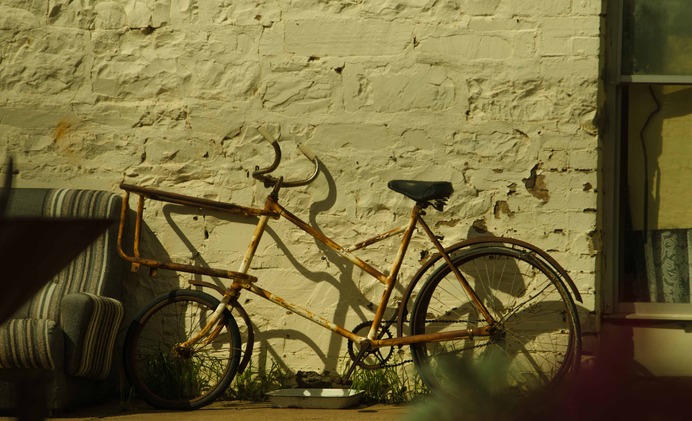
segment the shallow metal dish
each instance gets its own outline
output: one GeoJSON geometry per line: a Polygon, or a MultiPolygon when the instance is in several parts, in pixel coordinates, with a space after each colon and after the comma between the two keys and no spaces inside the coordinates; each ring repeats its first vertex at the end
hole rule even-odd
{"type": "Polygon", "coordinates": [[[266,393],[273,407],[293,408],[334,409],[341,409],[351,407],[358,404],[364,392],[359,390],[326,388],[320,389],[281,389],[266,393]]]}

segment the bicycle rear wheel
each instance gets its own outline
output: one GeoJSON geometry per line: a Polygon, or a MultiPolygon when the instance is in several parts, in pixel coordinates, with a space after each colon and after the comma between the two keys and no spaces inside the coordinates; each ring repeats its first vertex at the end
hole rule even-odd
{"type": "Polygon", "coordinates": [[[230,384],[237,370],[240,357],[240,333],[234,319],[227,310],[212,331],[219,333],[215,337],[206,336],[190,347],[177,350],[176,346],[201,331],[220,302],[206,293],[190,290],[176,290],[153,301],[132,323],[128,331],[124,346],[124,367],[128,379],[140,397],[154,407],[165,409],[195,409],[213,402],[230,384]]]}
{"type": "MultiPolygon", "coordinates": [[[[447,341],[415,344],[411,347],[414,361],[426,386],[451,396],[463,390],[477,390],[481,387],[493,396],[509,394],[516,396],[553,386],[578,366],[581,346],[580,326],[575,305],[565,285],[557,274],[547,263],[531,252],[502,245],[494,245],[468,249],[452,257],[453,262],[490,312],[496,323],[490,336],[469,337],[447,341]]],[[[433,333],[487,326],[486,322],[449,267],[443,264],[426,280],[415,301],[411,316],[411,334],[433,333]]]]}

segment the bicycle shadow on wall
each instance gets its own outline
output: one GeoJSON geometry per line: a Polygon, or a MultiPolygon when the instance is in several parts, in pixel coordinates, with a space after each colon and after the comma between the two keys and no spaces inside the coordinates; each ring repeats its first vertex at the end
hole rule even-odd
{"type": "MultiPolygon", "coordinates": [[[[314,243],[322,254],[322,259],[327,261],[327,267],[335,266],[333,271],[314,271],[308,268],[302,263],[304,260],[297,259],[275,232],[271,230],[270,234],[284,255],[303,278],[316,284],[323,282],[329,283],[331,287],[337,290],[340,298],[334,301],[334,310],[329,319],[338,325],[353,330],[362,335],[366,333],[363,326],[367,323],[371,323],[378,304],[371,301],[357,283],[354,278],[359,270],[354,264],[320,241],[314,238],[314,243]],[[357,320],[353,326],[347,325],[349,315],[357,320]]],[[[317,220],[319,215],[332,209],[336,203],[338,195],[336,181],[327,167],[320,161],[320,175],[324,176],[327,187],[327,193],[323,199],[311,202],[308,212],[308,224],[320,233],[328,235],[322,231],[317,220]]],[[[344,347],[346,339],[339,335],[333,333],[329,338],[329,343],[324,354],[325,372],[329,373],[338,371],[338,363],[344,355],[344,347]]],[[[384,290],[384,286],[363,273],[366,279],[372,280],[377,301],[384,290]]],[[[388,320],[396,317],[397,308],[390,308],[384,314],[384,319],[388,320]]],[[[403,296],[407,283],[396,282],[395,291],[403,296]]]]}
{"type": "MultiPolygon", "coordinates": [[[[271,237],[279,251],[278,255],[285,256],[296,271],[296,275],[301,277],[316,284],[326,282],[338,291],[339,296],[350,298],[335,300],[336,306],[333,314],[328,317],[338,325],[345,326],[349,310],[353,309],[360,321],[368,319],[362,307],[374,308],[374,304],[369,302],[353,280],[353,265],[347,260],[318,241],[314,241],[325,258],[339,270],[338,278],[334,278],[334,272],[316,271],[307,268],[289,248],[276,231],[268,225],[266,232],[271,237]],[[361,306],[352,303],[366,303],[361,306]]],[[[213,226],[210,217],[228,222],[235,227],[244,224],[249,227],[255,227],[258,218],[245,216],[236,216],[188,207],[167,204],[163,208],[163,214],[176,239],[180,240],[189,253],[195,265],[209,268],[210,264],[203,256],[180,224],[181,217],[197,219],[195,229],[199,231],[204,230],[204,240],[210,238],[210,233],[207,228],[208,223],[213,226]]],[[[265,350],[283,366],[281,355],[268,344],[273,339],[285,340],[289,339],[303,342],[322,360],[326,371],[336,371],[339,358],[343,356],[343,337],[336,335],[330,335],[326,352],[304,333],[291,329],[283,329],[259,330],[257,325],[248,319],[244,321],[251,329],[260,333],[252,339],[260,345],[260,349],[265,350]]],[[[317,221],[317,216],[333,207],[336,202],[337,193],[336,184],[331,174],[325,166],[320,163],[320,171],[325,177],[328,188],[326,196],[323,200],[313,202],[309,209],[309,224],[320,231],[317,221]]],[[[249,231],[238,236],[242,238],[238,243],[239,248],[245,246],[245,239],[249,242],[253,232],[249,231]]],[[[225,290],[227,281],[217,278],[211,278],[216,286],[225,290]]],[[[240,304],[247,304],[254,300],[253,295],[245,295],[240,304]]],[[[232,251],[242,257],[244,250],[232,251]]],[[[266,359],[266,352],[259,360],[266,359]]],[[[195,275],[199,281],[202,275],[195,275]]],[[[272,308],[267,311],[277,311],[272,308]]]]}
{"type": "MultiPolygon", "coordinates": [[[[354,276],[359,269],[352,263],[321,242],[315,239],[314,242],[329,266],[333,265],[336,269],[329,272],[310,270],[297,259],[278,238],[274,238],[276,244],[280,247],[291,263],[305,279],[317,284],[325,281],[338,291],[339,297],[345,297],[336,300],[334,310],[330,318],[335,324],[350,329],[357,327],[346,325],[350,310],[360,322],[371,320],[373,317],[368,317],[364,310],[374,311],[377,305],[369,300],[354,280],[354,276]]],[[[320,161],[320,172],[327,186],[327,193],[322,200],[312,202],[308,211],[308,223],[319,232],[324,234],[317,221],[318,216],[332,209],[336,203],[338,194],[336,182],[328,168],[320,161]]],[[[329,342],[326,352],[325,371],[332,372],[338,369],[338,361],[343,355],[345,338],[334,334],[329,336],[329,342]]],[[[391,312],[384,317],[392,317],[395,309],[390,309],[391,312]]],[[[397,284],[397,288],[402,289],[401,284],[397,284]]],[[[378,282],[377,286],[384,288],[378,282]]]]}
{"type": "MultiPolygon", "coordinates": [[[[190,253],[191,258],[195,265],[209,269],[212,265],[206,260],[185,231],[178,222],[180,217],[191,217],[193,221],[197,222],[197,230],[203,229],[205,240],[213,234],[213,230],[220,225],[208,220],[213,218],[232,225],[236,228],[243,225],[249,228],[247,232],[240,236],[238,247],[244,248],[234,251],[235,255],[242,256],[246,245],[250,240],[252,232],[258,221],[257,217],[230,215],[226,213],[198,209],[186,206],[166,204],[162,210],[163,214],[176,239],[180,240],[190,253]]],[[[258,360],[261,368],[266,362],[269,355],[284,370],[288,369],[279,353],[268,344],[271,339],[288,339],[299,340],[309,346],[320,359],[326,363],[327,357],[313,340],[302,332],[291,329],[262,329],[250,318],[244,319],[242,313],[235,309],[234,314],[241,328],[243,355],[248,348],[248,341],[259,344],[259,353],[258,360]],[[243,330],[241,320],[250,325],[243,330]]],[[[193,286],[219,298],[231,281],[213,276],[207,276],[216,288],[206,288],[196,281],[202,281],[203,275],[197,274],[189,275],[194,277],[187,281],[193,286]]],[[[290,252],[281,242],[279,236],[271,227],[267,227],[266,234],[270,235],[285,255],[290,256],[290,252]]],[[[246,309],[244,307],[253,302],[257,298],[247,292],[241,296],[242,311],[252,311],[252,308],[246,309]]],[[[278,311],[278,307],[272,307],[269,311],[278,311]]],[[[308,275],[307,269],[301,274],[308,275]]],[[[255,349],[255,345],[251,344],[250,349],[255,349]]],[[[230,263],[236,264],[240,262],[234,261],[230,263]]]]}
{"type": "MultiPolygon", "coordinates": [[[[325,281],[339,291],[339,295],[348,299],[337,299],[332,319],[336,324],[349,328],[356,328],[356,326],[346,326],[349,311],[354,311],[354,316],[360,322],[372,321],[377,303],[372,303],[353,279],[359,270],[355,265],[319,241],[315,240],[315,244],[328,264],[335,266],[336,270],[328,272],[315,272],[308,269],[285,248],[283,250],[293,266],[307,279],[317,283],[325,281]],[[365,309],[371,313],[369,317],[365,309]],[[338,273],[338,278],[333,274],[338,273]]],[[[336,182],[328,168],[320,160],[320,173],[324,177],[327,187],[327,193],[322,200],[312,202],[308,211],[308,223],[319,232],[324,234],[317,220],[319,215],[328,211],[333,208],[337,201],[338,193],[336,182]]],[[[330,335],[327,351],[327,360],[326,371],[334,371],[339,358],[343,357],[344,343],[345,339],[338,335],[330,335]]],[[[375,294],[381,294],[384,290],[384,286],[373,280],[375,294]]],[[[395,316],[396,309],[391,307],[385,315],[385,320],[395,316]]],[[[405,284],[397,283],[396,289],[402,296],[405,284]]],[[[275,239],[281,248],[281,243],[275,239]]],[[[359,334],[365,334],[361,330],[359,334]]],[[[369,280],[369,276],[364,277],[369,280]]]]}
{"type": "MultiPolygon", "coordinates": [[[[125,263],[127,269],[123,284],[123,294],[126,298],[125,302],[126,308],[126,317],[122,327],[127,327],[130,321],[155,298],[161,295],[179,287],[178,276],[176,272],[168,270],[158,271],[151,271],[148,267],[133,265],[125,263]]],[[[170,255],[159,239],[146,222],[142,222],[139,247],[142,256],[156,256],[164,260],[170,260],[170,255]]],[[[128,247],[132,247],[133,242],[133,233],[131,221],[135,220],[136,212],[128,207],[125,228],[123,236],[123,247],[127,253],[128,247]]]]}
{"type": "MultiPolygon", "coordinates": [[[[485,238],[486,239],[501,238],[484,229],[474,226],[470,226],[467,235],[467,239],[485,238]]],[[[574,300],[575,307],[579,316],[580,323],[584,324],[584,321],[588,320],[589,315],[592,311],[581,303],[574,300]]],[[[574,298],[570,291],[567,292],[574,298]]]]}

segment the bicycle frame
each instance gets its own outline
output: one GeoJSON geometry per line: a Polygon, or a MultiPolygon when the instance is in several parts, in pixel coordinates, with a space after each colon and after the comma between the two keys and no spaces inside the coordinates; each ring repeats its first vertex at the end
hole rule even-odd
{"type": "Polygon", "coordinates": [[[203,330],[181,346],[191,345],[209,333],[225,309],[233,307],[229,304],[238,296],[241,289],[247,290],[352,341],[361,344],[367,341],[372,348],[408,345],[418,343],[490,335],[494,320],[468,283],[452,263],[451,259],[423,219],[425,211],[416,205],[412,208],[407,225],[385,232],[347,248],[343,247],[290,212],[278,203],[278,185],[266,199],[264,208],[251,208],[228,203],[214,201],[125,184],[120,187],[125,190],[118,239],[118,246],[121,257],[132,264],[135,272],[141,264],[150,267],[153,273],[159,268],[231,279],[232,283],[225,292],[219,307],[203,330]],[[318,315],[305,308],[287,301],[265,289],[255,285],[257,278],[247,273],[269,220],[282,217],[333,250],[383,284],[385,288],[375,313],[374,319],[367,336],[361,336],[318,315]],[[487,326],[440,333],[400,336],[392,338],[378,339],[377,334],[406,253],[415,229],[419,224],[453,270],[460,283],[467,291],[486,320],[487,326]],[[145,198],[243,216],[260,216],[238,272],[149,259],[140,256],[139,243],[145,198]],[[397,255],[388,276],[372,265],[355,256],[352,252],[403,233],[397,255]],[[133,246],[134,256],[128,255],[122,245],[130,192],[139,194],[133,246]]]}

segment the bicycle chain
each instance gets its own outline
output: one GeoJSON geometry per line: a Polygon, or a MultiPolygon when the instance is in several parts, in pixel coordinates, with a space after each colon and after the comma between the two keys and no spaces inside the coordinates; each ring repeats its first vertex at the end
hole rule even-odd
{"type": "Polygon", "coordinates": [[[412,358],[407,360],[403,360],[397,363],[387,364],[385,364],[381,365],[381,368],[393,368],[401,366],[408,363],[413,362],[412,358]]]}
{"type": "MultiPolygon", "coordinates": [[[[380,367],[385,368],[395,368],[403,365],[409,363],[413,362],[413,359],[406,359],[408,360],[403,360],[397,363],[388,364],[384,364],[380,367]]],[[[463,321],[457,320],[442,320],[437,319],[433,320],[426,320],[426,323],[430,323],[434,322],[441,323],[446,323],[450,324],[462,322],[463,321]]]]}
{"type": "MultiPolygon", "coordinates": [[[[384,363],[380,365],[380,368],[395,368],[403,365],[409,363],[413,362],[413,359],[402,360],[402,361],[395,363],[388,364],[385,362],[391,358],[387,357],[384,362],[384,363]]],[[[459,320],[445,320],[435,319],[433,320],[431,319],[424,322],[429,323],[446,323],[450,324],[463,322],[464,323],[471,323],[467,320],[465,321],[459,320]]],[[[359,327],[362,325],[369,325],[370,322],[363,322],[359,327]]],[[[355,331],[359,329],[354,329],[355,331]]]]}

